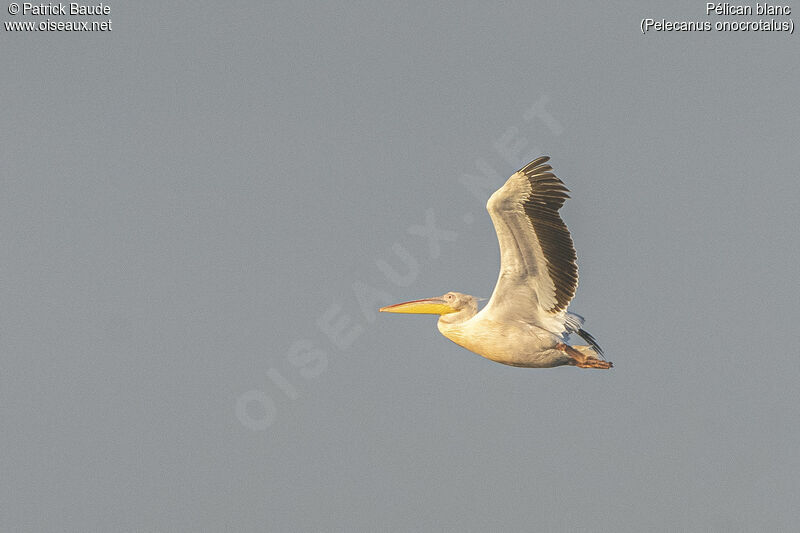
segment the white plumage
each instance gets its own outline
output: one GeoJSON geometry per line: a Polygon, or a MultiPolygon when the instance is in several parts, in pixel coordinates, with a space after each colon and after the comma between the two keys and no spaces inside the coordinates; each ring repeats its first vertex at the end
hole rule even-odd
{"type": "Polygon", "coordinates": [[[439,297],[402,303],[382,308],[383,312],[440,314],[438,328],[442,334],[454,342],[493,361],[509,365],[527,367],[550,367],[568,365],[590,368],[609,368],[613,365],[602,358],[602,352],[593,337],[582,329],[583,318],[566,310],[578,286],[577,258],[570,234],[558,212],[568,196],[568,189],[553,173],[547,157],[540,157],[513,174],[489,199],[487,207],[497,234],[501,256],[500,272],[495,289],[487,305],[478,313],[476,299],[469,295],[451,292],[439,297]],[[576,333],[589,342],[588,346],[566,344],[570,333],[576,333]]]}

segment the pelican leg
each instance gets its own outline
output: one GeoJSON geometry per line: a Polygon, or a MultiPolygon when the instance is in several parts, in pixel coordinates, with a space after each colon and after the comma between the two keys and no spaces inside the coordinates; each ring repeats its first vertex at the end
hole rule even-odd
{"type": "Polygon", "coordinates": [[[555,348],[562,351],[568,355],[571,359],[569,364],[573,366],[577,366],[581,368],[589,368],[608,369],[614,367],[611,362],[599,359],[591,355],[584,354],[583,352],[573,347],[563,343],[558,343],[555,348]]]}

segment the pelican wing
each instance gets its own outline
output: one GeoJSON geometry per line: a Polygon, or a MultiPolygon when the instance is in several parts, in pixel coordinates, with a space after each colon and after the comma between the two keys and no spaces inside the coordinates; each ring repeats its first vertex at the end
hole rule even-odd
{"type": "Polygon", "coordinates": [[[487,204],[498,238],[501,254],[501,269],[496,287],[486,308],[487,312],[511,318],[541,323],[557,316],[563,324],[564,313],[573,297],[578,285],[577,259],[570,233],[559,215],[558,211],[569,196],[567,187],[552,172],[552,167],[546,163],[550,157],[540,157],[513,174],[504,185],[491,196],[487,204]]]}

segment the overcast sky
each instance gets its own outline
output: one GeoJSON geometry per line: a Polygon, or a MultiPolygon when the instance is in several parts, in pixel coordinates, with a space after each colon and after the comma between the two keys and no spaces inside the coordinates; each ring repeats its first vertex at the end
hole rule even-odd
{"type": "Polygon", "coordinates": [[[12,15],[4,4],[1,21],[112,21],[110,32],[0,31],[0,248],[2,271],[0,318],[0,530],[449,530],[726,531],[791,530],[800,521],[798,244],[800,36],[782,31],[641,32],[641,19],[712,22],[795,18],[706,15],[704,2],[558,3],[375,6],[371,3],[111,2],[111,15],[91,17],[12,15]],[[494,363],[456,346],[438,333],[434,316],[377,315],[380,305],[456,291],[489,297],[496,281],[500,254],[484,201],[515,170],[544,153],[572,193],[562,212],[577,247],[581,283],[572,306],[615,364],[613,371],[513,368],[494,363]]]}

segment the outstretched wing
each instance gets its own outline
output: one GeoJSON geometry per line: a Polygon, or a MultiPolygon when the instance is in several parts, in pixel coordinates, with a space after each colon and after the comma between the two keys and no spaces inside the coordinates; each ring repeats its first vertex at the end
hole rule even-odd
{"type": "Polygon", "coordinates": [[[485,311],[511,319],[524,320],[530,323],[551,323],[554,318],[563,326],[565,311],[575,294],[578,283],[577,259],[571,236],[558,211],[569,196],[567,187],[552,172],[552,167],[546,163],[550,157],[539,157],[511,176],[504,185],[490,197],[487,207],[496,231],[501,251],[501,268],[497,284],[485,311]]]}

